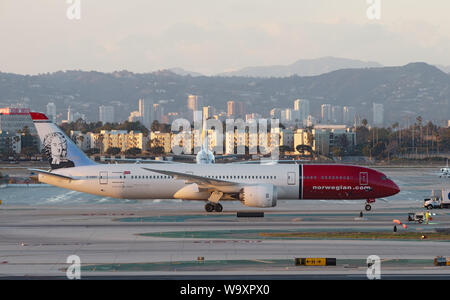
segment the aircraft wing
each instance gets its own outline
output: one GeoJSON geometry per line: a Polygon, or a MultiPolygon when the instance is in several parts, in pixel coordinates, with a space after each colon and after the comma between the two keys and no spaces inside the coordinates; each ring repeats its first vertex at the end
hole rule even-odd
{"type": "Polygon", "coordinates": [[[142,159],[118,159],[104,158],[105,161],[109,161],[114,162],[114,161],[123,162],[146,163],[167,164],[172,164],[176,162],[160,160],[142,159]]]}
{"type": "Polygon", "coordinates": [[[309,162],[309,160],[254,160],[252,161],[246,161],[234,162],[231,164],[253,164],[270,165],[274,165],[280,163],[284,163],[297,164],[303,162],[309,162]]]}
{"type": "Polygon", "coordinates": [[[216,155],[215,157],[216,161],[218,159],[223,159],[236,158],[244,156],[245,155],[239,154],[231,154],[227,155],[216,155]]]}
{"type": "Polygon", "coordinates": [[[176,158],[189,159],[195,160],[196,159],[196,155],[188,154],[173,154],[169,156],[176,158]]]}
{"type": "Polygon", "coordinates": [[[59,174],[53,173],[51,172],[38,169],[28,169],[28,170],[45,175],[49,176],[53,176],[61,179],[72,180],[78,180],[72,177],[59,174]]]}
{"type": "Polygon", "coordinates": [[[227,186],[239,186],[240,184],[238,183],[222,180],[205,177],[196,175],[178,172],[164,170],[152,169],[143,167],[142,169],[149,171],[158,173],[175,177],[173,178],[185,180],[189,183],[195,183],[199,185],[199,187],[209,187],[207,188],[222,186],[222,187],[227,186]]]}

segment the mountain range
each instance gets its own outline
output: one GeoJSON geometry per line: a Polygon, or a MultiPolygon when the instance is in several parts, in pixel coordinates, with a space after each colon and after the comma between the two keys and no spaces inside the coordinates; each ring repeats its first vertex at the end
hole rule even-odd
{"type": "Polygon", "coordinates": [[[248,67],[235,71],[218,74],[218,76],[234,76],[257,77],[288,77],[293,75],[304,76],[315,76],[341,69],[368,68],[382,67],[384,66],[376,62],[367,62],[359,60],[350,59],[333,57],[324,57],[316,59],[301,59],[289,65],[258,66],[254,67],[248,67]]]}
{"type": "Polygon", "coordinates": [[[140,98],[152,99],[163,107],[165,112],[185,112],[188,94],[202,95],[204,105],[210,105],[221,111],[226,111],[226,103],[229,99],[245,102],[246,112],[257,112],[266,117],[272,108],[293,108],[294,99],[302,98],[311,100],[311,113],[318,117],[320,113],[320,105],[326,103],[343,106],[354,106],[361,117],[371,120],[373,102],[384,104],[385,123],[404,122],[408,116],[413,121],[419,114],[425,120],[448,120],[450,115],[450,75],[431,65],[424,63],[411,63],[404,66],[392,67],[371,67],[343,69],[314,76],[269,77],[205,76],[180,75],[168,70],[140,74],[124,71],[110,73],[78,71],[64,71],[35,75],[23,75],[0,72],[0,107],[18,103],[28,105],[34,110],[45,112],[47,102],[56,103],[58,113],[65,113],[69,104],[72,110],[85,114],[91,121],[98,120],[98,105],[114,105],[117,120],[125,120],[131,111],[137,110],[137,103],[140,98]]]}
{"type": "MultiPolygon", "coordinates": [[[[219,73],[215,76],[229,77],[231,76],[246,77],[260,77],[264,78],[277,77],[288,77],[293,75],[304,76],[315,76],[343,69],[370,68],[383,67],[383,65],[377,62],[367,61],[334,57],[323,57],[315,59],[301,59],[291,64],[287,65],[260,66],[248,67],[233,71],[219,73]]],[[[184,76],[189,75],[194,77],[205,76],[201,73],[190,71],[180,68],[172,68],[168,70],[176,74],[184,76]]],[[[450,66],[440,65],[434,65],[445,73],[450,73],[450,66]]]]}

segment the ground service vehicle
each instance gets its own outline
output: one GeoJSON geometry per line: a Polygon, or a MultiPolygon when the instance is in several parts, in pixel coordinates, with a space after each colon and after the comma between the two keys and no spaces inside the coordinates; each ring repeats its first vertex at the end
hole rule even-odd
{"type": "Polygon", "coordinates": [[[442,190],[442,197],[436,196],[432,196],[429,198],[424,199],[424,203],[423,207],[428,208],[426,209],[441,208],[450,208],[450,189],[445,189],[447,190],[442,190]]]}
{"type": "Polygon", "coordinates": [[[409,213],[408,216],[408,222],[419,222],[417,223],[422,224],[424,220],[424,213],[409,213]]]}

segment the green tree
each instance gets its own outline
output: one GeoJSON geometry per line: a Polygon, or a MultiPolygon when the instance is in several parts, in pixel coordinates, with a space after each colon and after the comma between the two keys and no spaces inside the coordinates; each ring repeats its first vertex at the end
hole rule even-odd
{"type": "Polygon", "coordinates": [[[112,155],[119,155],[117,154],[121,153],[121,149],[117,147],[110,147],[106,152],[107,154],[112,155]]]}
{"type": "Polygon", "coordinates": [[[133,156],[141,154],[142,150],[139,148],[134,147],[134,148],[127,149],[125,152],[125,154],[130,155],[135,155],[133,156]]]}

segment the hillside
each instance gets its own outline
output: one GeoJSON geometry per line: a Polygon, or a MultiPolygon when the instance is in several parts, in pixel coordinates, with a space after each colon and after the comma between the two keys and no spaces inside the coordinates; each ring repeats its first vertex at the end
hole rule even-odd
{"type": "Polygon", "coordinates": [[[357,68],[367,68],[382,67],[381,64],[374,62],[366,62],[358,60],[349,59],[332,57],[322,57],[324,58],[312,59],[302,59],[297,61],[292,64],[288,65],[262,66],[248,67],[236,71],[219,74],[219,76],[233,76],[256,77],[288,77],[293,75],[304,76],[315,76],[342,69],[357,68]]]}
{"type": "Polygon", "coordinates": [[[26,103],[36,110],[45,111],[45,105],[49,102],[55,102],[58,112],[65,112],[69,103],[74,110],[86,114],[90,120],[98,120],[98,105],[107,104],[116,106],[117,119],[125,119],[131,111],[137,109],[138,98],[146,98],[161,102],[165,108],[165,112],[185,110],[188,94],[203,95],[204,104],[211,105],[221,110],[226,110],[226,101],[232,99],[244,101],[248,111],[266,114],[274,107],[293,107],[293,101],[298,98],[310,99],[312,112],[317,114],[322,103],[355,106],[362,117],[371,118],[372,102],[384,103],[387,125],[409,114],[413,117],[420,115],[426,120],[447,120],[450,114],[450,76],[433,66],[423,63],[412,63],[405,66],[339,70],[317,76],[276,78],[181,76],[168,71],[140,74],[124,71],[109,73],[77,71],[64,71],[48,74],[42,74],[34,76],[0,73],[0,107],[16,103],[26,103]]]}

